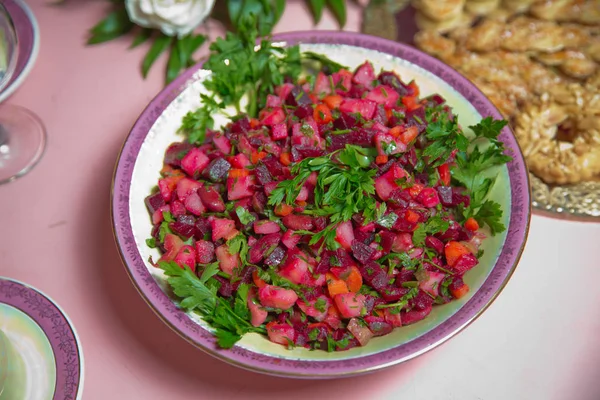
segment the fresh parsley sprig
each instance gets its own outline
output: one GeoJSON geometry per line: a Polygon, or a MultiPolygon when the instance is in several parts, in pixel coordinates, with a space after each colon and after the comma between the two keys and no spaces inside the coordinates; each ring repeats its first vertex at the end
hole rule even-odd
{"type": "Polygon", "coordinates": [[[210,325],[214,328],[217,339],[217,344],[222,348],[231,348],[244,334],[252,332],[267,333],[263,327],[255,327],[249,322],[250,315],[247,305],[248,285],[242,285],[238,288],[236,297],[232,305],[230,301],[217,295],[218,283],[213,278],[219,271],[218,263],[213,263],[206,266],[203,272],[199,278],[189,267],[182,268],[174,262],[159,262],[158,265],[167,276],[167,280],[175,295],[181,299],[179,305],[184,310],[197,312],[210,325]]]}
{"type": "Polygon", "coordinates": [[[464,151],[456,154],[456,167],[451,169],[452,178],[463,186],[467,188],[471,196],[470,206],[461,210],[465,219],[471,217],[475,218],[480,225],[487,225],[490,229],[492,234],[502,232],[507,228],[501,223],[502,213],[501,205],[487,198],[496,180],[496,176],[490,177],[488,172],[495,167],[503,165],[513,159],[504,153],[505,149],[503,143],[498,140],[498,136],[507,123],[503,120],[495,120],[491,117],[486,117],[476,125],[469,127],[475,135],[471,142],[473,149],[469,152],[464,151]]]}

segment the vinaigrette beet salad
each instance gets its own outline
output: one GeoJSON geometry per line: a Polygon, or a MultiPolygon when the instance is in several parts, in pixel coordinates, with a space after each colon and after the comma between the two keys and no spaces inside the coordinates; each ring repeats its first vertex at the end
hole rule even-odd
{"type": "MultiPolygon", "coordinates": [[[[145,199],[154,227],[147,245],[159,248],[162,255],[155,265],[163,270],[181,309],[198,313],[214,329],[219,347],[230,348],[247,332],[265,334],[270,341],[286,346],[338,351],[366,345],[371,339],[426,318],[433,308],[463,297],[469,290],[462,277],[478,264],[479,247],[486,234],[495,234],[504,230],[500,205],[486,198],[494,183],[493,168],[510,160],[497,138],[504,122],[485,118],[465,135],[444,99],[439,94],[421,98],[417,81],[406,83],[392,71],[376,72],[368,60],[353,71],[313,53],[301,54],[297,48],[277,49],[264,40],[260,50],[248,49],[237,62],[264,56],[282,76],[256,79],[232,97],[219,84],[219,62],[226,53],[224,42],[255,43],[253,38],[226,37],[213,48],[212,64],[214,97],[203,96],[204,107],[185,116],[182,128],[190,140],[172,144],[166,152],[157,191],[145,199]],[[211,116],[229,106],[240,108],[240,97],[249,96],[248,110],[237,112],[223,129],[213,129],[211,116]],[[295,68],[308,58],[313,69],[295,68]]],[[[243,76],[229,84],[243,86],[243,76]]]]}

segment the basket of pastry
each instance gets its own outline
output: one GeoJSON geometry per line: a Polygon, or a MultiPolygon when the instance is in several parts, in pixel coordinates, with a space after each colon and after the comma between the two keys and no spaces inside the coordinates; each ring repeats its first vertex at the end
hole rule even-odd
{"type": "Polygon", "coordinates": [[[402,10],[396,15],[398,39],[410,41],[420,49],[440,59],[460,72],[480,88],[511,123],[529,167],[531,175],[533,205],[536,209],[568,216],[600,217],[600,0],[412,0],[411,7],[402,10]],[[414,27],[408,33],[404,27],[414,27]]]}

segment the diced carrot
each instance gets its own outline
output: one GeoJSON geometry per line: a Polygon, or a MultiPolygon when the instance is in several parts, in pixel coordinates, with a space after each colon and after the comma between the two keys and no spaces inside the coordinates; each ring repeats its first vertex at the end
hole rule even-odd
{"type": "Polygon", "coordinates": [[[324,98],[323,101],[331,110],[339,108],[343,100],[342,96],[338,95],[329,95],[324,98]]]}
{"type": "Polygon", "coordinates": [[[293,207],[284,203],[277,205],[274,210],[274,213],[279,216],[283,217],[288,215],[293,212],[293,207]]]}
{"type": "Polygon", "coordinates": [[[315,121],[319,124],[326,124],[332,121],[332,118],[331,111],[327,105],[323,104],[318,104],[315,108],[313,113],[313,117],[315,121]]]}
{"type": "Polygon", "coordinates": [[[393,113],[391,109],[386,108],[385,110],[387,119],[389,120],[393,117],[393,113]]]}
{"type": "Polygon", "coordinates": [[[252,274],[252,277],[255,284],[258,288],[261,288],[267,285],[267,283],[259,277],[258,272],[257,270],[254,270],[252,274]]]}
{"type": "Polygon", "coordinates": [[[419,96],[420,92],[419,86],[417,84],[414,80],[409,83],[408,87],[412,88],[415,93],[414,96],[417,97],[419,96]]]}
{"type": "Polygon", "coordinates": [[[254,164],[261,160],[267,156],[267,153],[263,151],[259,151],[261,152],[252,152],[251,157],[251,162],[254,164]]]}
{"type": "Polygon", "coordinates": [[[335,295],[349,293],[348,285],[342,279],[337,279],[334,275],[330,273],[326,273],[326,280],[329,294],[332,299],[335,295]]]}
{"type": "Polygon", "coordinates": [[[229,170],[228,175],[229,178],[238,178],[247,176],[250,174],[250,170],[244,169],[245,168],[239,169],[234,168],[229,170]]]}
{"type": "Polygon", "coordinates": [[[309,93],[308,95],[310,99],[311,99],[313,103],[317,103],[319,101],[318,97],[314,94],[313,93],[309,93]]]}
{"type": "Polygon", "coordinates": [[[462,297],[467,294],[469,290],[469,286],[467,284],[463,283],[463,285],[456,289],[450,289],[450,294],[451,292],[452,296],[458,299],[462,297]]]}
{"type": "Polygon", "coordinates": [[[228,240],[232,239],[239,234],[239,231],[236,229],[232,229],[225,237],[224,235],[224,239],[228,240]]]}
{"type": "Polygon", "coordinates": [[[412,187],[409,188],[409,192],[411,196],[411,197],[415,198],[420,194],[424,187],[423,185],[418,183],[414,183],[412,187]]]}
{"type": "Polygon", "coordinates": [[[357,293],[361,289],[363,282],[362,276],[360,272],[356,266],[351,266],[350,271],[345,281],[350,292],[357,293]]]}
{"type": "Polygon", "coordinates": [[[404,130],[405,129],[401,126],[394,126],[394,127],[390,129],[388,133],[392,136],[396,138],[398,138],[404,130]]]}
{"type": "Polygon", "coordinates": [[[249,122],[251,128],[254,129],[255,129],[260,126],[260,123],[258,119],[252,118],[251,118],[249,122]]]}
{"type": "Polygon", "coordinates": [[[402,103],[406,106],[407,110],[411,111],[420,107],[422,106],[417,102],[417,97],[410,96],[406,96],[402,98],[402,103]]]}
{"type": "Polygon", "coordinates": [[[283,165],[287,166],[291,164],[291,154],[288,152],[282,152],[280,156],[280,161],[283,165]]]}
{"type": "Polygon", "coordinates": [[[398,137],[401,142],[405,144],[408,144],[417,137],[418,133],[418,128],[415,126],[411,126],[399,135],[398,137]]]}
{"type": "Polygon", "coordinates": [[[438,167],[438,172],[440,176],[440,178],[444,186],[448,186],[450,184],[451,178],[450,169],[448,165],[449,164],[442,164],[442,165],[438,167]]]}
{"type": "Polygon", "coordinates": [[[307,202],[305,201],[296,201],[296,204],[301,207],[305,207],[307,204],[307,202]]]}
{"type": "Polygon", "coordinates": [[[472,232],[474,232],[478,230],[479,228],[479,224],[472,216],[465,221],[464,227],[468,230],[472,232]]]}
{"type": "Polygon", "coordinates": [[[164,165],[160,172],[163,177],[175,177],[179,176],[184,177],[185,175],[182,170],[173,168],[169,165],[164,165]]]}
{"type": "Polygon", "coordinates": [[[445,246],[445,253],[447,264],[452,267],[453,267],[461,256],[470,253],[469,249],[461,243],[454,241],[449,241],[445,246]]]}
{"type": "Polygon", "coordinates": [[[420,218],[419,214],[411,210],[407,210],[405,213],[405,220],[408,222],[412,223],[416,223],[418,222],[420,218]]]}
{"type": "Polygon", "coordinates": [[[386,155],[378,155],[376,158],[375,162],[379,165],[384,164],[388,162],[388,156],[386,155]]]}

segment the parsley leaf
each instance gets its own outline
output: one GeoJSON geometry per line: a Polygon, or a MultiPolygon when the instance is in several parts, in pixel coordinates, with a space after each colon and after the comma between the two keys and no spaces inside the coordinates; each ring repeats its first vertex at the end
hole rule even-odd
{"type": "Polygon", "coordinates": [[[256,219],[249,211],[244,208],[240,206],[238,206],[235,211],[242,225],[246,225],[252,222],[256,219]]]}
{"type": "Polygon", "coordinates": [[[211,284],[211,279],[219,270],[218,263],[208,264],[199,278],[187,265],[183,269],[176,263],[159,262],[159,266],[167,276],[167,281],[173,290],[174,294],[181,299],[179,306],[187,311],[193,311],[199,313],[205,321],[214,328],[218,345],[223,348],[230,348],[245,334],[251,332],[265,333],[265,329],[261,327],[254,327],[249,321],[249,313],[246,302],[248,290],[248,285],[241,285],[233,307],[228,300],[217,295],[217,286],[211,284]]]}
{"type": "Polygon", "coordinates": [[[233,255],[239,254],[241,262],[245,265],[247,264],[247,257],[249,248],[245,234],[240,233],[227,241],[226,244],[228,248],[229,253],[233,255]]]}
{"type": "Polygon", "coordinates": [[[456,116],[451,120],[447,114],[440,114],[437,120],[430,122],[427,126],[425,136],[431,141],[427,146],[423,152],[423,156],[428,158],[432,167],[437,167],[447,162],[454,150],[457,149],[464,152],[468,149],[469,141],[462,133],[458,124],[458,117],[456,116]]]}
{"type": "Polygon", "coordinates": [[[413,242],[416,247],[423,247],[425,239],[427,235],[432,235],[438,233],[443,233],[447,231],[449,227],[449,222],[436,215],[428,220],[427,222],[418,225],[418,226],[413,233],[413,242]]]}

